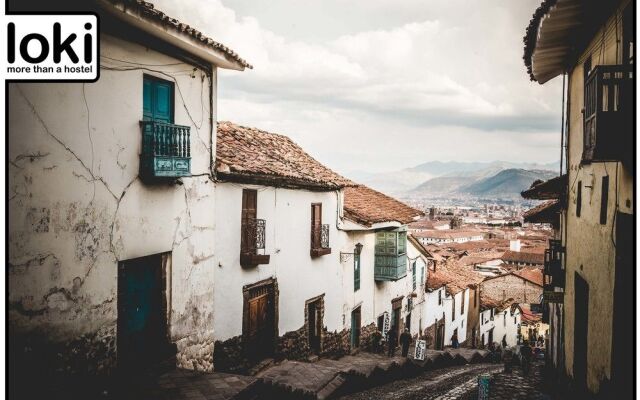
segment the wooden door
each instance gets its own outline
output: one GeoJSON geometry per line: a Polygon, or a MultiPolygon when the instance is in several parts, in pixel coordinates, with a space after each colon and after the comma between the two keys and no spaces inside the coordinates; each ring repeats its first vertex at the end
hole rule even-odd
{"type": "Polygon", "coordinates": [[[579,389],[586,389],[587,368],[588,332],[588,316],[589,294],[589,287],[586,281],[576,272],[574,278],[575,285],[574,312],[574,349],[573,371],[574,379],[579,389]]]}
{"type": "Polygon", "coordinates": [[[634,308],[628,297],[634,290],[633,286],[635,281],[634,258],[635,235],[630,234],[634,229],[634,217],[630,214],[618,212],[616,216],[616,255],[613,312],[612,368],[611,377],[617,398],[624,398],[625,394],[633,393],[633,372],[634,352],[629,350],[629,344],[634,342],[634,320],[630,316],[634,308]]]}
{"type": "Polygon", "coordinates": [[[174,92],[173,83],[168,81],[157,78],[147,75],[143,77],[143,120],[151,120],[168,123],[174,123],[174,114],[173,110],[174,106],[174,92]]]}
{"type": "Polygon", "coordinates": [[[358,348],[360,344],[361,317],[361,311],[360,306],[352,311],[351,326],[351,345],[352,349],[358,348]]]}
{"type": "Polygon", "coordinates": [[[255,230],[246,228],[255,221],[257,214],[257,191],[250,189],[243,189],[242,196],[241,225],[242,223],[241,236],[241,248],[242,252],[246,252],[255,251],[256,244],[255,241],[255,230]]]}
{"type": "Polygon", "coordinates": [[[444,319],[443,322],[439,324],[438,324],[437,328],[436,337],[436,349],[439,350],[443,350],[444,346],[444,319]]]}
{"type": "MultiPolygon", "coordinates": [[[[401,331],[401,325],[400,327],[401,321],[401,307],[397,307],[392,309],[392,326],[396,333],[396,338],[399,338],[401,331]]],[[[394,344],[397,345],[397,342],[394,344]]]]}
{"type": "Polygon", "coordinates": [[[319,354],[321,350],[321,337],[323,321],[322,320],[321,311],[318,302],[313,302],[308,304],[308,311],[307,309],[308,317],[308,339],[309,345],[311,349],[315,354],[319,354]]]}
{"type": "Polygon", "coordinates": [[[120,367],[135,369],[151,365],[159,361],[167,350],[167,321],[163,298],[164,294],[164,285],[162,277],[162,255],[155,255],[121,262],[118,269],[118,362],[120,367]]]}
{"type": "Polygon", "coordinates": [[[273,350],[274,332],[272,302],[270,293],[265,293],[249,299],[248,304],[249,313],[248,324],[248,346],[249,354],[258,359],[271,355],[273,350]]]}

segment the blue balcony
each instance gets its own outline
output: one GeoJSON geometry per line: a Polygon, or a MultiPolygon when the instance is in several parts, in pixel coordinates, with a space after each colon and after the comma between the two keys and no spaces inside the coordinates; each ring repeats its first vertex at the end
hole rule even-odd
{"type": "Polygon", "coordinates": [[[152,180],[164,180],[190,176],[191,172],[190,127],[156,121],[140,121],[143,138],[140,172],[143,179],[152,180]]]}
{"type": "Polygon", "coordinates": [[[404,277],[407,275],[407,265],[406,254],[394,255],[376,254],[374,262],[374,279],[377,281],[395,281],[404,277]]]}

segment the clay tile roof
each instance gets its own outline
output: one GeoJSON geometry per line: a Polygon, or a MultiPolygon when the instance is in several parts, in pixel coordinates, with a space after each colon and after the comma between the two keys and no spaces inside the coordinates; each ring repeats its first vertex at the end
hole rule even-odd
{"type": "Polygon", "coordinates": [[[421,211],[413,208],[391,197],[363,185],[346,187],[344,193],[344,217],[359,224],[370,226],[375,223],[390,222],[398,222],[402,224],[406,224],[411,222],[418,217],[425,214],[421,211]]]}
{"type": "Polygon", "coordinates": [[[480,297],[480,306],[482,310],[491,309],[497,309],[497,311],[501,311],[512,306],[514,303],[514,299],[510,298],[505,300],[499,300],[492,298],[481,292],[480,297]]]}
{"type": "Polygon", "coordinates": [[[448,221],[422,219],[421,220],[413,222],[409,224],[409,228],[412,229],[435,229],[435,227],[440,226],[447,226],[449,225],[449,221],[448,221]]]}
{"type": "Polygon", "coordinates": [[[475,272],[468,267],[463,266],[456,262],[448,262],[445,264],[436,265],[435,271],[430,269],[427,278],[427,283],[426,285],[429,290],[435,290],[445,286],[447,291],[452,294],[456,294],[461,291],[469,287],[477,285],[484,280],[484,276],[475,272]]]}
{"type": "Polygon", "coordinates": [[[543,286],[543,272],[541,268],[536,268],[534,269],[524,269],[517,271],[513,272],[514,274],[519,276],[523,278],[540,286],[543,286]]]}
{"type": "Polygon", "coordinates": [[[542,181],[538,180],[533,182],[530,188],[521,192],[521,196],[527,199],[548,200],[559,199],[565,192],[567,184],[567,174],[555,177],[546,181],[542,181]]]}
{"type": "Polygon", "coordinates": [[[217,176],[222,180],[251,183],[279,187],[304,188],[312,190],[335,190],[355,183],[341,176],[314,159],[288,137],[234,124],[230,122],[220,121],[217,128],[216,165],[217,176]]]}
{"type": "Polygon", "coordinates": [[[519,262],[533,264],[544,264],[544,254],[529,252],[518,252],[509,250],[504,253],[502,259],[503,261],[513,263],[517,263],[519,262]]]}
{"type": "Polygon", "coordinates": [[[533,208],[526,211],[523,216],[525,222],[538,223],[549,223],[555,226],[559,223],[559,214],[561,210],[560,204],[558,200],[552,200],[543,203],[533,208]]]}
{"type": "Polygon", "coordinates": [[[203,46],[219,51],[225,54],[226,58],[235,61],[243,67],[252,69],[252,66],[231,49],[207,36],[198,30],[191,26],[165,14],[165,13],[155,8],[153,3],[141,0],[105,0],[114,5],[123,4],[127,10],[134,10],[138,12],[141,17],[161,24],[165,27],[192,38],[203,46]]]}
{"type": "Polygon", "coordinates": [[[415,232],[415,236],[419,237],[430,238],[450,239],[471,237],[480,235],[484,235],[482,232],[474,231],[469,231],[447,230],[431,230],[429,231],[415,232]]]}

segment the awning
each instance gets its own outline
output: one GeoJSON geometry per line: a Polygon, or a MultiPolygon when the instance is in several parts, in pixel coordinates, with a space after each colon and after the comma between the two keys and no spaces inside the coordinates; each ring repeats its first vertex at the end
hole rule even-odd
{"type": "Polygon", "coordinates": [[[580,48],[590,37],[593,32],[598,26],[598,21],[607,16],[613,2],[592,0],[543,0],[531,19],[524,38],[524,61],[532,81],[537,81],[542,84],[566,71],[572,59],[580,48]]]}
{"type": "Polygon", "coordinates": [[[530,188],[522,192],[521,191],[521,196],[526,199],[547,200],[559,199],[565,192],[567,184],[567,178],[566,174],[542,182],[538,181],[533,183],[530,188]]]}

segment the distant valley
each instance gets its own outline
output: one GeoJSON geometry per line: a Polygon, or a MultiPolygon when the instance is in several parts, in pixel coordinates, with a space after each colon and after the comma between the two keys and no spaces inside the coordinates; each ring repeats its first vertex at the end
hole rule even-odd
{"type": "Polygon", "coordinates": [[[529,187],[536,179],[545,180],[557,176],[558,167],[559,163],[538,164],[532,163],[515,163],[499,161],[489,162],[445,162],[435,161],[421,164],[414,167],[392,172],[375,174],[360,172],[349,174],[350,178],[367,185],[375,189],[394,196],[416,198],[431,198],[453,196],[465,196],[481,198],[519,198],[521,191],[529,187]]]}

